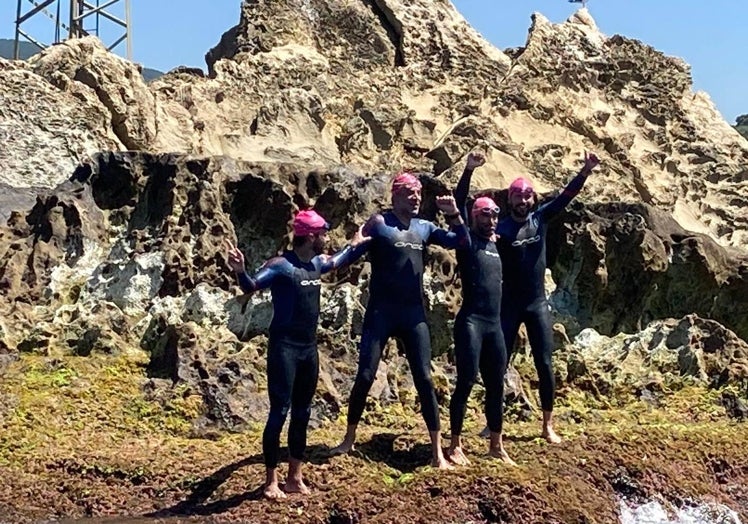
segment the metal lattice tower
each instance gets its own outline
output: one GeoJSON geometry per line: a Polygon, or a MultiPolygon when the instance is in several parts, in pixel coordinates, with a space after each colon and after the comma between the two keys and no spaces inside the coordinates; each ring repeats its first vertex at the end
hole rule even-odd
{"type": "Polygon", "coordinates": [[[14,58],[19,60],[20,42],[22,38],[43,49],[54,43],[58,43],[66,39],[93,35],[103,40],[102,33],[104,29],[115,32],[116,36],[111,44],[104,43],[110,51],[125,41],[127,59],[132,60],[130,8],[130,0],[71,0],[17,0],[17,14],[15,23],[14,58]],[[54,25],[54,41],[46,44],[25,30],[22,25],[30,20],[42,17],[50,18],[54,25]],[[65,22],[60,14],[65,12],[69,13],[65,22]],[[24,5],[29,10],[24,12],[24,5]],[[49,8],[55,9],[53,14],[49,8]]]}

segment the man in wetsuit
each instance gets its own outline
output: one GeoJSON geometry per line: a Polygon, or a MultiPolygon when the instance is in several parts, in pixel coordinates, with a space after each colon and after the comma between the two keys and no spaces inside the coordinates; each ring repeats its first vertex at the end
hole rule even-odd
{"type": "Polygon", "coordinates": [[[444,457],[441,445],[438,406],[430,372],[431,346],[423,299],[424,248],[432,243],[451,249],[465,244],[469,241],[468,232],[452,196],[441,196],[436,199],[437,206],[446,216],[452,231],[437,228],[433,223],[415,218],[421,204],[421,182],[411,173],[402,173],[395,178],[392,185],[392,209],[372,216],[364,226],[363,233],[372,239],[361,251],[368,250],[371,265],[370,296],[364,320],[360,349],[358,372],[350,395],[346,434],[342,443],[332,450],[333,453],[347,453],[354,448],[356,429],[364,409],[367,395],[375,378],[383,348],[390,337],[398,337],[403,344],[432,444],[432,466],[448,470],[452,467],[444,457]]]}
{"type": "MultiPolygon", "coordinates": [[[[501,328],[500,315],[502,288],[502,264],[497,250],[495,230],[498,222],[499,208],[490,197],[480,197],[475,200],[471,212],[470,245],[457,250],[458,269],[462,282],[462,305],[455,321],[454,334],[457,383],[450,404],[451,442],[446,458],[457,464],[464,465],[470,464],[462,449],[461,434],[467,401],[480,369],[485,389],[485,414],[490,434],[489,455],[509,464],[514,464],[504,449],[502,436],[504,393],[504,378],[507,362],[507,352],[501,328]]],[[[455,200],[466,222],[468,217],[466,204],[473,170],[485,164],[485,158],[479,153],[470,153],[463,173],[455,190],[455,200]]]]}
{"type": "Polygon", "coordinates": [[[228,264],[236,273],[241,287],[247,294],[270,287],[273,305],[273,316],[269,331],[269,340],[267,352],[267,376],[270,411],[263,435],[263,451],[266,470],[265,497],[273,499],[286,498],[285,492],[307,494],[309,490],[302,478],[302,462],[306,445],[307,427],[311,411],[311,403],[318,381],[318,359],[316,335],[319,314],[321,275],[352,261],[355,248],[368,240],[358,232],[348,246],[332,256],[323,255],[329,224],[312,209],[298,212],[293,223],[293,249],[267,261],[257,273],[250,277],[246,272],[243,253],[229,242],[228,264]],[[290,408],[291,414],[288,432],[289,462],[288,476],[282,491],[278,482],[277,468],[279,460],[280,434],[290,408]]]}
{"type": "Polygon", "coordinates": [[[507,348],[510,356],[521,323],[525,323],[536,369],[538,374],[541,405],[543,412],[543,425],[542,436],[552,444],[562,441],[553,429],[552,416],[555,391],[555,382],[551,360],[553,341],[550,313],[544,287],[546,264],[546,238],[548,221],[564,209],[583,187],[587,177],[600,162],[594,154],[585,154],[583,168],[556,198],[532,211],[537,196],[530,182],[522,177],[511,182],[508,193],[509,215],[500,221],[497,227],[499,253],[503,262],[504,280],[501,313],[502,326],[507,348]]]}

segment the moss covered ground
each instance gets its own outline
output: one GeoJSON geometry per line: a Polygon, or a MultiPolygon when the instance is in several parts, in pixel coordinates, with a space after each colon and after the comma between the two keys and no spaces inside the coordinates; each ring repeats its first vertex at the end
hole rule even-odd
{"type": "Polygon", "coordinates": [[[201,399],[186,389],[164,401],[149,401],[144,395],[146,356],[136,353],[122,356],[50,357],[23,355],[4,369],[0,378],[0,522],[32,522],[71,519],[141,518],[149,522],[466,522],[617,522],[618,500],[622,495],[636,501],[654,498],[679,506],[698,499],[725,503],[748,520],[748,435],[745,424],[730,420],[719,401],[721,392],[688,386],[661,396],[656,403],[632,397],[602,400],[568,388],[561,390],[556,419],[564,443],[552,446],[539,439],[539,421],[519,421],[511,412],[506,424],[506,449],[519,465],[510,468],[485,457],[487,442],[477,435],[483,425],[477,402],[472,403],[465,430],[467,450],[473,465],[446,472],[431,470],[426,435],[419,416],[397,404],[371,411],[361,429],[358,449],[349,456],[328,457],[327,446],[336,444],[344,429],[344,418],[326,423],[310,432],[307,479],[314,492],[308,497],[293,496],[281,503],[261,499],[263,473],[260,424],[240,433],[194,432],[193,420],[200,415],[201,399]]]}

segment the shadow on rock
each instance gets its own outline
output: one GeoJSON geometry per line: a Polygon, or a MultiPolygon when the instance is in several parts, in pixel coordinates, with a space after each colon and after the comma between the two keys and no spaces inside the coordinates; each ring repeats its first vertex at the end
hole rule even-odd
{"type": "Polygon", "coordinates": [[[405,473],[414,471],[418,468],[431,463],[431,449],[429,444],[413,444],[409,436],[386,433],[381,433],[373,436],[370,440],[359,445],[351,454],[359,455],[368,460],[384,463],[393,468],[405,473]]]}
{"type": "MultiPolygon", "coordinates": [[[[239,506],[246,501],[254,501],[263,499],[263,483],[253,490],[231,496],[227,498],[206,503],[220,486],[224,483],[238,470],[244,467],[253,465],[264,464],[263,454],[255,454],[221,468],[193,485],[191,494],[184,500],[171,507],[144,516],[158,518],[178,516],[205,516],[223,513],[239,506]]],[[[326,446],[314,445],[307,448],[307,463],[318,465],[328,462],[329,451],[326,446]]],[[[281,448],[281,455],[287,455],[287,448],[281,448]]]]}

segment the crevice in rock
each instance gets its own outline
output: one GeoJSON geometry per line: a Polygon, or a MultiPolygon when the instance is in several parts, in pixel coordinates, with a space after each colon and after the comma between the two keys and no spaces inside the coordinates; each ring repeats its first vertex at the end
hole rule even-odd
{"type": "Polygon", "coordinates": [[[175,327],[166,323],[162,317],[155,317],[151,321],[141,342],[141,348],[150,353],[150,359],[147,369],[147,376],[151,378],[159,378],[170,379],[176,383],[178,379],[179,358],[178,351],[178,335],[175,327]]]}
{"type": "Polygon", "coordinates": [[[371,131],[374,144],[382,150],[391,150],[393,143],[393,139],[392,134],[387,131],[380,123],[372,112],[367,109],[362,109],[359,114],[371,131]]]}
{"type": "Polygon", "coordinates": [[[131,169],[131,163],[126,156],[113,153],[109,155],[103,155],[98,158],[98,167],[94,169],[94,174],[90,179],[93,199],[98,207],[104,210],[119,209],[128,205],[134,205],[134,200],[137,194],[137,180],[131,169]]]}
{"type": "Polygon", "coordinates": [[[379,19],[388,36],[395,50],[395,67],[402,67],[406,65],[403,49],[403,28],[402,24],[397,18],[394,13],[389,7],[384,0],[364,0],[364,3],[369,6],[379,19]]]}
{"type": "Polygon", "coordinates": [[[448,169],[453,165],[453,162],[449,155],[443,146],[439,146],[427,152],[425,156],[435,162],[433,170],[435,176],[439,175],[448,169]]]}
{"type": "Polygon", "coordinates": [[[125,123],[127,119],[127,115],[119,112],[109,94],[99,85],[99,81],[91,71],[81,67],[77,70],[73,80],[81,83],[92,89],[95,93],[98,99],[111,115],[111,122],[112,130],[120,142],[124,145],[126,149],[136,150],[141,148],[130,139],[125,123]]]}
{"type": "Polygon", "coordinates": [[[148,227],[159,227],[167,217],[173,212],[176,167],[172,164],[161,165],[157,164],[150,164],[148,171],[150,171],[143,193],[140,197],[131,217],[130,230],[144,229],[148,227]]]}

